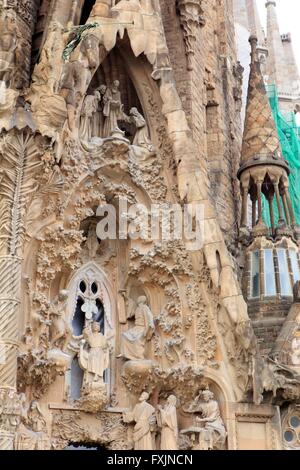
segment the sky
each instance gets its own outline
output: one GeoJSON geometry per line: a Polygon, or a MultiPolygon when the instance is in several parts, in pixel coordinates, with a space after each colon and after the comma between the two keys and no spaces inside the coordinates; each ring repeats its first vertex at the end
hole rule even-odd
{"type": "MultiPolygon", "coordinates": [[[[294,49],[295,56],[298,64],[299,72],[300,70],[300,0],[276,0],[276,4],[277,16],[281,33],[281,34],[290,32],[292,36],[292,41],[294,49]]],[[[266,28],[266,15],[265,0],[256,0],[261,18],[263,27],[266,28]]]]}

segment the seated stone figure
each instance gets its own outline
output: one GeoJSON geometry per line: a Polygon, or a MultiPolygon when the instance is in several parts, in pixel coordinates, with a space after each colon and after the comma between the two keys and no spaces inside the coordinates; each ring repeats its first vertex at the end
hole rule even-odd
{"type": "Polygon", "coordinates": [[[140,296],[137,301],[138,306],[135,311],[135,326],[131,328],[122,334],[121,347],[121,353],[119,357],[123,357],[130,360],[141,360],[145,359],[145,352],[146,342],[151,340],[154,332],[154,324],[152,312],[146,303],[147,301],[146,296],[140,296]]]}
{"type": "Polygon", "coordinates": [[[16,450],[50,450],[50,441],[47,435],[46,430],[46,422],[40,409],[37,401],[32,401],[30,405],[27,414],[24,408],[22,413],[21,422],[15,437],[14,448],[16,450]]]}
{"type": "Polygon", "coordinates": [[[183,411],[194,414],[194,425],[189,429],[181,431],[185,434],[198,434],[199,438],[194,448],[196,450],[206,450],[219,449],[223,447],[227,434],[223,421],[221,417],[218,402],[214,399],[214,395],[210,390],[206,389],[207,390],[201,390],[188,408],[183,411]]]}

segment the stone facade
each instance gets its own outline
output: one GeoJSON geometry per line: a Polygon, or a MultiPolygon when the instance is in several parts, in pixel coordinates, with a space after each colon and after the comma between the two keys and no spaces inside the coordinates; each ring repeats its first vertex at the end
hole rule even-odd
{"type": "MultiPolygon", "coordinates": [[[[242,103],[242,70],[236,56],[232,2],[225,0],[103,0],[80,2],[42,2],[39,11],[31,1],[27,24],[20,23],[20,5],[27,2],[4,2],[0,10],[6,33],[0,45],[0,197],[0,449],[31,450],[65,449],[73,445],[137,450],[280,449],[298,446],[296,438],[289,444],[287,431],[296,436],[297,428],[293,412],[300,398],[297,296],[289,314],[289,328],[272,339],[273,349],[267,357],[251,323],[255,315],[242,288],[252,277],[246,263],[254,238],[269,235],[245,229],[237,172],[241,178],[242,195],[246,194],[240,165],[242,136],[240,114],[242,103]],[[171,239],[144,237],[104,237],[103,232],[107,212],[113,208],[120,215],[116,229],[128,224],[140,232],[147,223],[140,213],[124,212],[124,205],[140,204],[145,208],[187,205],[192,222],[196,224],[195,208],[202,208],[202,234],[200,247],[186,237],[171,239]],[[17,54],[23,40],[32,44],[17,54]],[[284,356],[280,356],[280,345],[284,343],[284,356]],[[22,74],[24,82],[15,81],[22,74]]],[[[289,226],[276,227],[271,235],[286,237],[298,250],[297,231],[291,220],[289,226]]],[[[272,134],[272,158],[277,155],[277,136],[272,134]]],[[[286,170],[284,162],[278,165],[283,182],[286,170]]],[[[254,94],[249,93],[248,110],[253,108],[254,94]]],[[[284,201],[288,188],[282,183],[281,196],[284,201]]],[[[244,138],[244,149],[251,136],[244,138]]]]}

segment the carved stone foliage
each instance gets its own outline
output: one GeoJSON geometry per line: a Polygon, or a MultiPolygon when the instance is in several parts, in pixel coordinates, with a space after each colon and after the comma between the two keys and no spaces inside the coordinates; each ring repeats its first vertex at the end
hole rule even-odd
{"type": "Polygon", "coordinates": [[[86,443],[100,445],[112,450],[128,450],[127,429],[123,422],[121,413],[114,413],[102,412],[101,414],[91,417],[79,411],[74,412],[62,411],[54,413],[52,428],[52,445],[53,449],[64,449],[70,443],[86,443]]]}
{"type": "Polygon", "coordinates": [[[24,392],[27,386],[31,388],[33,397],[38,399],[44,395],[50,386],[55,380],[59,372],[56,364],[47,359],[46,355],[42,354],[36,355],[31,351],[26,354],[19,355],[18,360],[18,377],[17,375],[18,388],[20,392],[24,392]]]}
{"type": "Polygon", "coordinates": [[[23,245],[25,232],[24,227],[24,220],[25,208],[33,194],[37,189],[38,184],[36,178],[37,174],[41,171],[43,164],[40,157],[43,152],[43,148],[38,148],[37,141],[33,136],[20,133],[14,136],[6,135],[0,143],[1,173],[1,208],[0,208],[3,225],[0,247],[1,254],[20,255],[23,245]]]}
{"type": "Polygon", "coordinates": [[[186,50],[187,62],[187,69],[192,72],[193,68],[193,63],[192,58],[195,53],[194,47],[196,40],[197,28],[205,25],[205,21],[203,15],[203,11],[201,6],[202,0],[177,0],[177,7],[179,12],[180,18],[180,22],[183,30],[185,46],[186,50]]]}

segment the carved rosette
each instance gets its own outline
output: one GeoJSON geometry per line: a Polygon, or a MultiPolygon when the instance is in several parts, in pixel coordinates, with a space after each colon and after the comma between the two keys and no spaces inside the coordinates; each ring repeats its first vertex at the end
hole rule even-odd
{"type": "Polygon", "coordinates": [[[195,53],[194,47],[196,40],[196,34],[198,28],[205,25],[205,21],[203,17],[203,11],[201,6],[202,0],[177,0],[177,7],[180,17],[180,23],[183,30],[185,47],[186,51],[187,61],[187,70],[192,71],[193,69],[192,58],[195,53]]]}

